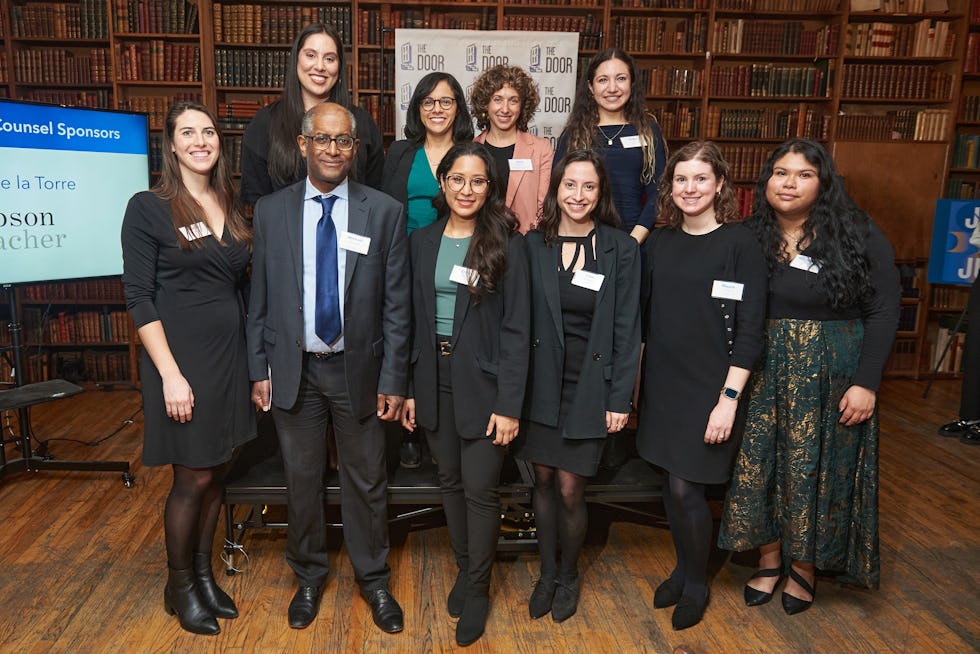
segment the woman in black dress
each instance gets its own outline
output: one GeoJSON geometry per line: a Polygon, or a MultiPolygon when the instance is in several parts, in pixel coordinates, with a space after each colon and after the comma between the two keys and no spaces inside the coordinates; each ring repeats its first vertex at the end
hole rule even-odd
{"type": "Polygon", "coordinates": [[[228,160],[222,155],[222,138],[213,114],[201,104],[182,102],[172,106],[166,119],[163,141],[164,160],[159,183],[150,191],[138,193],[129,202],[122,225],[125,297],[144,349],[140,365],[144,418],[143,464],[150,466],[171,465],[174,479],[165,507],[164,526],[169,573],[164,595],[165,610],[177,614],[183,629],[200,634],[217,634],[220,629],[214,617],[237,618],[237,610],[231,598],[216,585],[211,569],[211,549],[222,499],[224,465],[230,460],[234,448],[256,437],[255,415],[251,405],[244,336],[244,304],[241,293],[250,256],[251,232],[235,199],[228,160]]]}
{"type": "Polygon", "coordinates": [[[532,311],[532,337],[530,385],[525,408],[525,426],[514,455],[533,463],[535,474],[534,507],[541,573],[528,604],[531,618],[538,618],[550,612],[557,623],[575,614],[579,592],[578,557],[586,535],[588,515],[584,495],[587,478],[595,475],[607,432],[619,433],[628,419],[640,353],[640,261],[638,244],[619,228],[619,219],[612,201],[607,174],[599,156],[591,151],[572,151],[554,169],[538,227],[527,235],[531,275],[532,311]]]}
{"type": "Polygon", "coordinates": [[[741,551],[760,548],[760,567],[743,589],[749,607],[767,603],[783,575],[789,576],[781,601],[788,615],[807,610],[813,601],[816,570],[837,574],[840,579],[877,589],[879,581],[877,474],[879,428],[876,395],[899,321],[900,285],[892,247],[882,232],[848,195],[830,154],[819,142],[796,138],[779,146],[765,163],[757,183],[754,210],[747,223],[762,245],[770,276],[767,316],[766,349],[761,372],[752,378],[745,431],[722,516],[719,547],[741,551]]]}
{"type": "Polygon", "coordinates": [[[303,179],[306,175],[306,166],[296,142],[303,115],[318,102],[331,101],[347,107],[353,113],[360,143],[350,175],[353,180],[380,189],[384,154],[380,131],[368,112],[352,103],[347,81],[344,46],[340,33],[330,24],[313,23],[302,29],[294,39],[285,71],[285,81],[281,98],[258,111],[246,129],[243,138],[240,191],[242,203],[252,205],[261,197],[303,179]]]}
{"type": "Polygon", "coordinates": [[[660,195],[660,210],[668,225],[654,231],[647,243],[644,278],[645,352],[637,444],[640,455],[666,471],[663,499],[678,561],[669,578],[657,587],[653,604],[658,608],[676,605],[672,618],[673,629],[684,629],[700,622],[708,600],[707,566],[712,542],[712,519],[705,495],[705,486],[727,482],[737,445],[731,436],[739,399],[754,364],[762,350],[767,278],[765,261],[755,237],[738,220],[738,207],[727,164],[714,142],[692,142],[675,153],[668,162],[660,195]]]}
{"type": "Polygon", "coordinates": [[[436,169],[441,191],[435,202],[441,217],[434,223],[413,232],[410,238],[413,300],[413,329],[411,395],[405,402],[402,423],[408,431],[423,426],[437,464],[450,542],[459,570],[447,602],[448,614],[459,617],[455,639],[462,647],[473,643],[483,634],[489,609],[490,574],[499,536],[500,514],[498,481],[507,446],[518,433],[527,375],[530,325],[527,252],[524,238],[516,229],[516,219],[504,204],[492,157],[483,145],[471,141],[452,147],[436,169]]]}

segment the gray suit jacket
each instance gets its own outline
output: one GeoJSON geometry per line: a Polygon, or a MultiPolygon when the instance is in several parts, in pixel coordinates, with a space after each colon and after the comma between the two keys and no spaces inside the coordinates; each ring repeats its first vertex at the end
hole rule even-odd
{"type": "MultiPolygon", "coordinates": [[[[347,250],[343,328],[347,385],[353,413],[359,419],[375,413],[377,393],[405,396],[407,388],[411,306],[410,299],[410,275],[404,206],[383,193],[349,181],[350,209],[348,231],[371,238],[367,255],[347,250]]],[[[302,269],[302,228],[304,180],[262,198],[255,204],[252,284],[246,330],[249,372],[252,382],[268,379],[271,366],[272,404],[286,410],[295,404],[303,365],[304,339],[302,269]]]]}

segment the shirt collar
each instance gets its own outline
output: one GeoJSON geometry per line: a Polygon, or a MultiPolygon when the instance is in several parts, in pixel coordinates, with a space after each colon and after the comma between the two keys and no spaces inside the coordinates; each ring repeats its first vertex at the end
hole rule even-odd
{"type": "Polygon", "coordinates": [[[324,195],[333,195],[344,200],[348,200],[349,196],[349,191],[348,178],[345,178],[340,184],[327,194],[323,193],[313,185],[307,175],[306,182],[304,200],[317,199],[324,195]]]}

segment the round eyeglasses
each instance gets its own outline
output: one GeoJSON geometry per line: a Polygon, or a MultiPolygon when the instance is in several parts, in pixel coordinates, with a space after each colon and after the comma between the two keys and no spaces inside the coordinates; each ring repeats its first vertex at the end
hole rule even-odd
{"type": "Polygon", "coordinates": [[[444,179],[445,183],[448,189],[453,192],[460,192],[468,182],[471,191],[475,194],[482,195],[486,193],[490,183],[490,180],[480,177],[475,177],[468,180],[463,176],[458,174],[447,175],[444,179]]]}
{"type": "Polygon", "coordinates": [[[325,150],[329,148],[331,143],[335,143],[339,151],[349,151],[353,149],[355,140],[352,136],[344,135],[336,137],[332,137],[322,134],[317,134],[313,135],[303,134],[305,138],[313,142],[316,149],[325,150]]]}
{"type": "Polygon", "coordinates": [[[427,111],[432,111],[437,102],[442,110],[448,110],[452,108],[456,101],[455,98],[449,97],[444,97],[436,99],[431,97],[427,97],[421,100],[421,108],[427,111]]]}

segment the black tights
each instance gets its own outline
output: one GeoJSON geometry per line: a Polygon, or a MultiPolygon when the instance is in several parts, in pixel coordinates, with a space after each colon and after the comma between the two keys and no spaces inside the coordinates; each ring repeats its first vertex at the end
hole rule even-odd
{"type": "Polygon", "coordinates": [[[535,484],[533,499],[538,546],[541,558],[541,576],[553,576],[557,573],[567,576],[575,576],[577,572],[577,561],[585,539],[588,523],[588,517],[584,493],[587,479],[574,473],[544,465],[534,464],[535,484]],[[557,555],[560,543],[561,563],[559,568],[557,555]],[[555,482],[556,471],[558,480],[557,489],[555,482]]]}
{"type": "Polygon", "coordinates": [[[197,552],[210,554],[222,500],[222,482],[225,471],[225,465],[207,468],[191,468],[176,464],[172,466],[174,475],[173,483],[165,505],[164,524],[168,565],[174,569],[185,569],[191,567],[193,553],[197,552]]]}
{"type": "Polygon", "coordinates": [[[663,492],[663,499],[672,536],[677,560],[677,564],[670,578],[684,582],[684,595],[702,596],[707,589],[707,569],[711,549],[712,521],[711,515],[705,495],[705,484],[687,481],[668,473],[663,492]]]}

